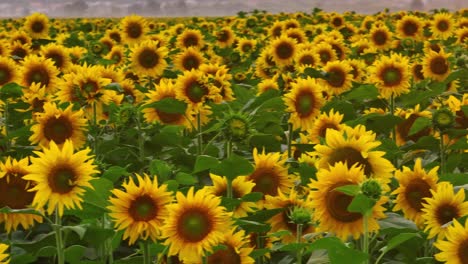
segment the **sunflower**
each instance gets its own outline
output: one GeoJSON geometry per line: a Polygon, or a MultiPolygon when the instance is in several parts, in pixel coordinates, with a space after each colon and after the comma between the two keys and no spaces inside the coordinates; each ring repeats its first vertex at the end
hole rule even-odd
{"type": "Polygon", "coordinates": [[[315,144],[319,144],[321,139],[326,138],[327,130],[330,129],[341,131],[342,127],[341,123],[343,119],[344,115],[336,112],[332,109],[329,113],[323,113],[318,116],[314,121],[312,127],[308,131],[309,136],[308,137],[311,143],[315,144]]]}
{"type": "Polygon", "coordinates": [[[425,203],[423,203],[423,212],[422,217],[426,226],[424,231],[429,231],[428,240],[436,236],[439,240],[445,237],[447,230],[446,225],[455,219],[468,215],[468,201],[465,201],[465,191],[462,187],[455,195],[453,185],[449,182],[440,182],[437,186],[436,190],[431,190],[432,197],[425,198],[425,203]]]}
{"type": "Polygon", "coordinates": [[[282,35],[285,28],[285,24],[284,21],[276,21],[275,20],[268,30],[268,35],[272,37],[273,38],[278,38],[282,35]]]}
{"type": "Polygon", "coordinates": [[[451,54],[449,53],[445,53],[442,48],[439,52],[432,51],[423,59],[422,68],[423,73],[426,78],[430,78],[440,82],[445,80],[450,73],[450,64],[448,59],[451,54]]]}
{"type": "MultiPolygon", "coordinates": [[[[190,124],[183,114],[175,113],[167,113],[161,110],[151,107],[145,107],[142,111],[146,122],[150,123],[155,122],[159,122],[163,124],[178,125],[182,125],[186,127],[190,127],[190,124]]],[[[147,99],[144,101],[144,105],[148,105],[159,101],[165,98],[176,98],[176,92],[174,84],[172,80],[168,79],[161,79],[155,90],[149,91],[146,95],[147,99]]],[[[185,115],[188,115],[190,113],[186,111],[185,115]]]]}
{"type": "Polygon", "coordinates": [[[295,39],[285,36],[287,35],[283,35],[275,39],[270,43],[269,52],[271,55],[274,62],[279,66],[286,66],[291,64],[297,52],[297,43],[295,39]]]}
{"type": "Polygon", "coordinates": [[[25,31],[28,32],[29,36],[35,39],[43,38],[47,38],[49,33],[49,20],[46,15],[39,13],[35,13],[25,18],[24,26],[23,26],[25,31]]]}
{"type": "Polygon", "coordinates": [[[20,30],[13,33],[12,34],[10,38],[10,42],[13,43],[17,41],[18,41],[22,44],[32,44],[32,40],[28,33],[23,30],[20,30]]]}
{"type": "Polygon", "coordinates": [[[93,188],[89,181],[93,179],[92,175],[99,172],[93,164],[93,158],[89,154],[92,150],[88,148],[75,153],[72,141],[67,140],[60,149],[52,140],[48,148],[44,148],[40,151],[33,152],[39,157],[32,157],[29,169],[29,173],[22,178],[26,180],[34,181],[36,184],[30,191],[37,192],[32,203],[35,208],[41,210],[46,204],[49,216],[57,209],[59,216],[63,215],[64,208],[73,209],[77,207],[82,209],[83,194],[86,190],[84,187],[93,188]]]}
{"type": "Polygon", "coordinates": [[[420,18],[416,16],[412,15],[405,15],[405,16],[398,20],[396,24],[396,30],[397,34],[401,39],[410,38],[417,40],[421,39],[423,35],[423,24],[420,18]]]}
{"type": "Polygon", "coordinates": [[[120,84],[123,94],[127,100],[133,103],[134,104],[138,104],[144,100],[145,96],[141,91],[136,88],[134,83],[130,80],[126,79],[119,83],[120,84]]]}
{"type": "MultiPolygon", "coordinates": [[[[234,199],[239,199],[251,192],[255,184],[251,181],[247,180],[245,176],[237,176],[232,182],[232,193],[234,199]]],[[[211,186],[206,186],[207,191],[219,197],[226,196],[227,194],[227,178],[224,176],[220,176],[210,173],[210,177],[212,181],[213,185],[211,186]]],[[[244,217],[249,213],[254,212],[254,208],[256,207],[255,203],[242,201],[233,211],[233,216],[237,218],[244,217]]]]}
{"type": "Polygon", "coordinates": [[[381,50],[387,50],[391,48],[392,46],[392,40],[393,34],[385,25],[382,25],[378,26],[373,26],[369,34],[369,38],[374,47],[381,50]]]}
{"type": "Polygon", "coordinates": [[[28,108],[23,111],[31,111],[32,113],[32,120],[36,121],[37,116],[44,111],[43,107],[45,102],[47,102],[51,100],[49,95],[46,92],[45,88],[40,86],[41,85],[37,83],[33,83],[30,87],[26,87],[22,89],[23,94],[21,98],[23,102],[25,102],[29,104],[29,108],[28,108]]]}
{"type": "Polygon", "coordinates": [[[317,53],[313,52],[313,50],[307,49],[300,49],[296,54],[294,60],[294,64],[300,69],[304,69],[309,67],[312,68],[316,67],[319,63],[320,62],[320,58],[317,53]]]}
{"type": "Polygon", "coordinates": [[[247,57],[251,55],[256,49],[257,44],[257,40],[253,39],[243,38],[238,38],[237,41],[237,45],[234,50],[238,52],[242,57],[247,57]]]}
{"type": "Polygon", "coordinates": [[[331,45],[332,49],[334,50],[338,60],[345,60],[346,57],[349,52],[350,52],[346,45],[345,45],[343,40],[341,38],[337,38],[337,39],[329,37],[326,41],[327,43],[331,45]]]}
{"type": "Polygon", "coordinates": [[[318,55],[319,56],[321,65],[325,65],[328,63],[326,62],[337,60],[337,55],[335,51],[330,44],[325,42],[321,42],[316,45],[314,49],[315,51],[318,55]]]}
{"type": "Polygon", "coordinates": [[[53,62],[55,67],[62,72],[67,72],[68,68],[72,65],[71,60],[65,47],[52,43],[45,46],[42,46],[41,49],[40,53],[44,58],[51,59],[53,62]]]}
{"type": "Polygon", "coordinates": [[[423,67],[421,63],[413,63],[411,68],[412,76],[414,82],[419,82],[425,79],[423,72],[423,67]]]}
{"type": "Polygon", "coordinates": [[[464,27],[466,28],[458,28],[455,32],[456,37],[457,39],[456,44],[461,45],[465,45],[467,44],[468,36],[468,27],[464,27]]]}
{"type": "Polygon", "coordinates": [[[433,16],[431,25],[430,29],[434,38],[442,39],[446,39],[450,37],[453,33],[454,29],[454,22],[451,14],[443,12],[439,13],[438,13],[433,16]]]}
{"type": "MultiPolygon", "coordinates": [[[[236,228],[232,228],[230,231],[224,234],[224,239],[219,243],[227,248],[223,249],[220,249],[214,252],[206,258],[206,264],[215,264],[224,263],[228,264],[232,263],[241,264],[254,264],[255,260],[249,256],[253,249],[254,248],[250,247],[246,241],[247,238],[244,230],[236,231],[236,228]]],[[[202,264],[202,261],[197,262],[202,264]]]]}
{"type": "MultiPolygon", "coordinates": [[[[251,174],[247,176],[247,179],[252,181],[256,184],[252,190],[254,192],[260,192],[266,195],[276,196],[279,191],[288,194],[293,185],[293,179],[288,174],[288,169],[286,165],[286,161],[287,157],[277,152],[265,153],[265,151],[259,154],[257,148],[254,148],[253,153],[253,157],[255,164],[255,169],[251,174]]],[[[259,209],[263,209],[263,200],[256,202],[259,209]]]]}
{"type": "Polygon", "coordinates": [[[367,68],[366,64],[362,60],[354,59],[350,59],[346,60],[351,67],[352,68],[351,73],[353,76],[353,81],[358,82],[363,82],[367,77],[367,68]]]}
{"type": "Polygon", "coordinates": [[[167,191],[166,185],[158,185],[157,177],[155,175],[152,180],[148,175],[141,176],[136,173],[137,185],[130,176],[128,182],[121,184],[125,190],[116,189],[112,190],[112,194],[116,197],[111,197],[108,201],[112,204],[107,207],[110,211],[109,216],[113,218],[116,230],[124,230],[123,239],[129,238],[129,244],[131,245],[138,239],[146,240],[149,238],[154,242],[161,235],[161,227],[168,213],[165,206],[173,201],[172,192],[167,191]]]}
{"type": "Polygon", "coordinates": [[[189,71],[193,69],[196,70],[205,62],[205,59],[200,51],[192,47],[188,47],[190,48],[185,49],[175,56],[174,61],[174,65],[176,69],[183,71],[189,71]]]}
{"type": "Polygon", "coordinates": [[[231,216],[221,204],[221,198],[208,193],[207,189],[202,189],[195,192],[192,186],[188,191],[187,196],[177,191],[176,198],[177,202],[166,206],[169,213],[162,228],[162,237],[166,239],[164,244],[170,247],[168,253],[169,256],[178,254],[180,259],[190,263],[199,261],[207,252],[211,252],[213,248],[224,240],[224,235],[230,231],[232,223],[230,218],[231,216]]]}
{"type": "Polygon", "coordinates": [[[304,43],[307,39],[307,38],[304,32],[301,28],[289,28],[288,30],[287,28],[284,34],[288,37],[296,40],[296,43],[299,44],[304,43]]]}
{"type": "Polygon", "coordinates": [[[131,45],[141,42],[145,38],[148,31],[147,22],[145,18],[137,15],[131,15],[123,18],[120,22],[120,27],[122,31],[121,37],[124,42],[131,45]]]}
{"type": "MultiPolygon", "coordinates": [[[[349,166],[341,162],[338,162],[326,169],[319,169],[316,175],[318,180],[312,180],[308,186],[310,190],[308,199],[311,205],[315,210],[313,216],[314,220],[320,223],[317,228],[320,231],[331,232],[341,239],[346,240],[351,234],[354,239],[358,239],[365,231],[363,228],[363,215],[356,212],[351,212],[347,209],[353,198],[353,197],[334,189],[341,186],[350,185],[360,185],[366,178],[362,169],[356,165],[349,166]]],[[[378,219],[386,217],[384,213],[385,208],[381,205],[386,201],[385,197],[381,197],[374,206],[371,214],[368,219],[368,232],[373,232],[379,229],[378,219]]]]}
{"type": "Polygon", "coordinates": [[[134,45],[131,51],[132,55],[131,56],[132,67],[136,73],[142,77],[146,75],[155,78],[161,75],[167,66],[167,63],[165,59],[168,53],[167,48],[163,47],[156,48],[157,43],[153,41],[149,40],[134,45]]]}
{"type": "Polygon", "coordinates": [[[465,227],[459,222],[455,219],[452,224],[447,227],[446,232],[446,240],[437,240],[433,245],[441,251],[434,255],[435,259],[441,262],[453,264],[464,264],[468,258],[467,251],[468,253],[468,221],[465,220],[465,227]]]}
{"type": "Polygon", "coordinates": [[[81,109],[77,111],[72,110],[73,105],[70,105],[64,110],[57,108],[55,103],[46,102],[43,106],[43,112],[38,114],[36,118],[37,123],[31,127],[32,134],[29,139],[32,144],[38,144],[42,147],[48,147],[51,141],[55,142],[58,146],[62,146],[65,141],[67,140],[71,140],[75,149],[79,149],[86,143],[86,137],[85,133],[86,129],[87,121],[84,117],[84,113],[81,109]]]}
{"type": "Polygon", "coordinates": [[[371,177],[379,180],[385,184],[389,182],[392,177],[392,173],[394,169],[393,165],[386,159],[384,158],[385,152],[373,150],[381,144],[381,143],[375,139],[375,134],[366,130],[364,126],[360,125],[354,128],[343,126],[342,131],[335,130],[331,129],[327,130],[324,143],[315,146],[315,152],[312,152],[313,155],[317,155],[319,159],[317,166],[320,169],[326,169],[340,161],[350,167],[356,165],[362,167],[365,176],[369,178],[371,177]]]}
{"type": "Polygon", "coordinates": [[[287,107],[286,111],[290,113],[289,122],[292,124],[294,129],[306,130],[312,128],[313,122],[316,116],[320,113],[320,109],[324,104],[324,100],[321,93],[321,87],[315,79],[309,77],[305,79],[300,78],[291,84],[292,88],[288,93],[284,95],[283,100],[287,107]]]}
{"type": "Polygon", "coordinates": [[[20,76],[17,70],[17,66],[15,62],[11,59],[7,57],[0,57],[0,87],[1,87],[6,84],[11,83],[18,82],[19,80],[19,76],[20,76]]]}
{"type": "Polygon", "coordinates": [[[117,29],[108,29],[110,30],[106,30],[105,35],[106,36],[113,40],[117,43],[120,44],[122,41],[122,37],[121,32],[117,29]]]}
{"type": "Polygon", "coordinates": [[[216,33],[216,44],[221,48],[226,48],[231,46],[234,42],[235,38],[235,34],[231,28],[229,27],[223,27],[217,32],[216,33]]]}
{"type": "MultiPolygon", "coordinates": [[[[29,173],[28,167],[29,163],[28,157],[18,161],[9,157],[7,157],[4,163],[0,161],[0,209],[6,206],[12,209],[25,209],[30,206],[36,193],[27,191],[35,184],[33,182],[23,179],[23,176],[29,173]]],[[[24,229],[28,229],[35,224],[33,222],[42,222],[42,217],[37,215],[20,213],[18,214],[12,214],[0,213],[0,223],[4,221],[5,228],[7,233],[14,231],[21,225],[24,229]]]]}
{"type": "MultiPolygon", "coordinates": [[[[293,189],[288,196],[279,191],[277,196],[266,195],[265,200],[265,209],[274,209],[281,208],[285,210],[271,217],[267,222],[271,225],[271,230],[268,232],[272,233],[284,230],[290,231],[292,233],[281,237],[281,242],[287,243],[296,242],[297,232],[297,224],[292,222],[290,214],[294,207],[298,207],[304,209],[308,211],[312,211],[312,207],[311,203],[302,197],[293,189]]],[[[307,234],[315,232],[315,228],[310,222],[303,225],[302,230],[303,234],[307,234]]]]}
{"type": "Polygon", "coordinates": [[[345,21],[342,15],[338,14],[334,12],[332,13],[331,13],[329,22],[332,27],[336,29],[339,29],[343,27],[345,23],[345,21]]]}
{"type": "Polygon", "coordinates": [[[353,75],[351,74],[352,68],[346,61],[328,61],[323,69],[327,74],[327,79],[318,81],[331,93],[329,94],[338,95],[346,91],[351,89],[352,83],[353,75]]]}
{"type": "Polygon", "coordinates": [[[410,88],[410,84],[409,79],[410,79],[409,62],[408,58],[395,53],[393,53],[389,56],[383,56],[378,60],[374,62],[373,66],[370,70],[370,82],[374,83],[378,89],[381,96],[387,99],[393,96],[398,96],[404,93],[408,93],[410,88]]]}
{"type": "Polygon", "coordinates": [[[397,211],[402,210],[405,217],[415,222],[417,226],[421,226],[424,220],[422,216],[423,214],[422,209],[424,204],[426,203],[425,198],[432,197],[431,190],[436,190],[438,178],[437,173],[438,166],[427,172],[422,168],[422,163],[420,158],[417,158],[413,170],[405,166],[403,166],[402,170],[396,170],[395,175],[395,179],[399,182],[399,187],[392,192],[393,195],[397,195],[393,209],[393,211],[397,211]]]}
{"type": "Polygon", "coordinates": [[[191,47],[199,50],[203,48],[205,44],[204,38],[202,34],[199,30],[195,29],[185,29],[182,33],[177,36],[176,42],[176,46],[181,49],[185,49],[191,47]]]}
{"type": "Polygon", "coordinates": [[[8,255],[7,250],[9,246],[6,244],[0,243],[0,263],[3,264],[8,264],[10,260],[9,259],[9,253],[8,255]]]}
{"type": "Polygon", "coordinates": [[[104,58],[112,61],[112,64],[118,67],[123,65],[125,61],[125,56],[124,52],[125,50],[122,46],[118,45],[115,45],[104,58]]]}
{"type": "Polygon", "coordinates": [[[200,71],[193,70],[189,71],[185,71],[183,75],[180,75],[177,79],[175,84],[176,94],[176,98],[185,102],[194,107],[195,109],[204,103],[209,100],[216,102],[220,102],[222,99],[219,88],[210,84],[206,75],[200,71]]]}
{"type": "Polygon", "coordinates": [[[54,92],[57,88],[59,70],[54,66],[54,61],[50,59],[46,59],[32,55],[31,55],[26,57],[22,63],[23,68],[21,74],[21,79],[20,84],[26,87],[30,86],[34,83],[40,83],[41,86],[45,87],[48,92],[54,92]]]}

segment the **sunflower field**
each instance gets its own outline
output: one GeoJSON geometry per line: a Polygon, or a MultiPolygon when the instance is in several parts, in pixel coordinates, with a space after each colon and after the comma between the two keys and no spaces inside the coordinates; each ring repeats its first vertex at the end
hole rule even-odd
{"type": "Polygon", "coordinates": [[[160,18],[131,15],[120,18],[52,18],[40,13],[21,18],[0,20],[0,263],[118,264],[181,263],[187,264],[348,263],[354,264],[413,263],[468,263],[468,200],[464,192],[468,187],[468,8],[453,12],[449,10],[382,12],[367,16],[353,12],[337,13],[315,9],[310,12],[272,14],[256,10],[226,17],[160,18]]]}

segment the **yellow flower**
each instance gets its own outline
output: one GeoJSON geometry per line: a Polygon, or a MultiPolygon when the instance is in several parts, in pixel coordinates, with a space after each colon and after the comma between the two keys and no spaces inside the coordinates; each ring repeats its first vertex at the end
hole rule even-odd
{"type": "Polygon", "coordinates": [[[114,219],[116,230],[124,230],[123,239],[129,238],[129,245],[133,244],[138,239],[147,240],[148,238],[155,242],[159,237],[161,233],[161,228],[168,213],[165,206],[173,201],[172,193],[167,191],[166,185],[158,185],[157,177],[155,175],[152,180],[148,175],[141,176],[136,174],[138,185],[131,178],[121,186],[126,190],[114,189],[112,192],[114,196],[109,199],[111,205],[107,207],[110,211],[109,215],[114,219]]]}
{"type": "Polygon", "coordinates": [[[231,222],[230,215],[224,207],[220,206],[221,201],[220,197],[209,194],[206,189],[202,189],[195,192],[192,186],[186,195],[182,194],[181,192],[177,192],[176,197],[177,201],[173,204],[167,205],[169,214],[166,219],[165,223],[162,227],[162,237],[166,239],[164,244],[170,247],[168,253],[169,256],[178,254],[179,258],[185,262],[191,263],[199,261],[207,252],[211,252],[213,248],[224,240],[224,234],[228,233],[231,228],[231,222]]]}
{"type": "Polygon", "coordinates": [[[444,39],[444,40],[448,38],[453,34],[454,28],[454,22],[451,14],[443,12],[439,13],[438,13],[433,16],[431,25],[430,29],[434,38],[440,39],[444,39]]]}
{"type": "Polygon", "coordinates": [[[133,46],[131,50],[131,59],[132,67],[137,74],[141,77],[149,76],[153,78],[159,77],[163,72],[167,66],[167,63],[165,59],[168,53],[167,49],[164,47],[157,47],[157,43],[153,41],[149,40],[148,41],[142,42],[133,46]]]}
{"type": "Polygon", "coordinates": [[[45,87],[48,92],[52,92],[56,90],[58,81],[59,70],[54,66],[53,60],[49,59],[45,59],[38,56],[32,55],[26,57],[22,63],[23,68],[21,73],[22,77],[20,83],[22,85],[26,87],[30,86],[34,83],[38,83],[42,86],[45,87]]]}
{"type": "Polygon", "coordinates": [[[8,264],[10,260],[9,259],[9,254],[7,253],[8,245],[1,243],[0,244],[0,264],[8,264]]]}
{"type": "Polygon", "coordinates": [[[297,51],[297,43],[295,39],[286,36],[285,34],[280,37],[272,40],[269,47],[269,52],[272,57],[273,61],[280,67],[290,65],[294,58],[297,51]]]}
{"type": "Polygon", "coordinates": [[[352,83],[353,75],[351,74],[352,68],[346,61],[328,61],[323,69],[327,74],[326,80],[320,79],[320,83],[333,95],[338,95],[352,88],[352,83]]]}
{"type": "Polygon", "coordinates": [[[36,157],[31,158],[31,164],[29,168],[29,173],[22,178],[37,183],[30,191],[37,191],[32,204],[36,209],[41,210],[46,204],[48,214],[51,215],[56,209],[60,217],[63,215],[64,208],[73,209],[77,207],[81,209],[83,199],[82,197],[86,190],[84,187],[93,188],[89,181],[92,180],[92,175],[99,172],[93,164],[93,160],[89,153],[91,150],[89,148],[74,153],[74,148],[72,142],[67,140],[60,149],[52,140],[49,145],[49,148],[45,148],[41,151],[35,151],[36,157]]]}
{"type": "Polygon", "coordinates": [[[415,222],[418,226],[422,225],[424,220],[422,216],[423,214],[422,210],[424,202],[426,204],[425,198],[432,197],[431,190],[436,190],[438,178],[437,173],[438,166],[427,172],[422,168],[421,159],[416,159],[413,170],[403,165],[403,169],[395,171],[395,176],[400,186],[391,193],[396,194],[395,205],[392,211],[397,211],[402,210],[406,218],[415,222]]]}
{"type": "Polygon", "coordinates": [[[189,71],[193,69],[196,70],[205,62],[205,59],[200,51],[192,47],[190,47],[185,49],[175,56],[174,61],[174,65],[176,69],[183,71],[189,71]]]}
{"type": "Polygon", "coordinates": [[[370,82],[374,83],[378,89],[381,96],[387,99],[392,96],[398,96],[405,93],[409,93],[410,84],[409,80],[410,76],[409,67],[409,60],[408,58],[395,53],[394,53],[389,56],[383,56],[378,60],[376,61],[371,69],[370,82]]]}
{"type": "Polygon", "coordinates": [[[442,48],[439,52],[431,51],[426,56],[423,60],[423,68],[422,70],[425,77],[435,80],[440,82],[445,80],[450,73],[450,64],[448,60],[451,54],[449,53],[445,53],[442,48]]]}
{"type": "Polygon", "coordinates": [[[46,15],[39,13],[34,13],[26,18],[26,20],[24,23],[24,30],[29,33],[30,36],[35,39],[42,38],[48,38],[50,24],[49,26],[49,20],[46,15]]]}
{"type": "Polygon", "coordinates": [[[416,16],[412,15],[406,15],[397,21],[396,28],[397,35],[402,39],[407,38],[411,38],[417,40],[418,40],[422,39],[423,33],[423,24],[420,18],[416,16]]]}
{"type": "Polygon", "coordinates": [[[441,262],[449,264],[464,264],[468,258],[468,221],[465,220],[465,227],[455,219],[452,224],[447,227],[445,240],[439,239],[433,245],[441,251],[434,255],[435,259],[441,262]]]}
{"type": "Polygon", "coordinates": [[[18,82],[20,76],[17,70],[17,66],[13,60],[7,57],[0,57],[0,87],[4,85],[9,83],[18,82]]]}
{"type": "Polygon", "coordinates": [[[204,44],[204,39],[202,34],[199,30],[195,29],[186,29],[180,34],[178,34],[176,41],[176,46],[181,49],[185,49],[191,47],[195,48],[196,49],[200,49],[204,47],[205,43],[204,44]]]}
{"type": "MultiPolygon", "coordinates": [[[[209,256],[207,258],[207,264],[231,263],[248,264],[254,264],[255,260],[249,256],[253,249],[252,247],[249,247],[246,236],[244,230],[240,230],[236,232],[236,228],[232,228],[230,231],[224,234],[224,239],[219,243],[227,248],[225,249],[220,249],[214,252],[209,256]]],[[[203,263],[200,260],[199,264],[203,263]]]]}
{"type": "Polygon", "coordinates": [[[125,16],[120,22],[120,25],[122,32],[121,36],[123,41],[128,44],[131,45],[138,43],[146,37],[146,33],[148,32],[148,28],[146,19],[140,16],[136,15],[125,16]]]}
{"type": "Polygon", "coordinates": [[[436,236],[439,240],[445,237],[447,231],[446,224],[455,219],[468,215],[468,203],[465,199],[465,193],[462,187],[455,195],[452,183],[446,182],[442,182],[437,185],[436,191],[431,189],[432,197],[425,198],[425,203],[423,203],[423,215],[424,223],[426,226],[424,231],[429,231],[428,240],[436,236]]]}

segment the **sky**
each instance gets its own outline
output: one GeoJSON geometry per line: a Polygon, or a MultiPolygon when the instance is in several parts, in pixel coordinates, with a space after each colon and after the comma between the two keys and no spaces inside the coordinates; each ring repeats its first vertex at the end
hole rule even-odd
{"type": "MultiPolygon", "coordinates": [[[[347,11],[355,11],[359,13],[371,14],[382,10],[386,7],[390,8],[390,11],[407,10],[411,8],[411,0],[329,0],[215,0],[83,0],[89,7],[85,10],[72,5],[76,0],[0,0],[0,16],[17,17],[25,16],[35,12],[40,12],[55,17],[77,16],[82,17],[91,17],[102,16],[119,17],[134,13],[149,16],[220,16],[235,15],[240,11],[264,10],[272,13],[285,12],[295,12],[300,11],[309,12],[315,7],[328,11],[342,12],[347,11]],[[148,1],[160,2],[160,5],[153,5],[151,9],[146,5],[148,1]],[[178,1],[185,1],[186,5],[182,8],[174,5],[178,1]]],[[[420,8],[422,12],[444,7],[453,10],[464,8],[468,8],[468,0],[421,0],[425,4],[420,8]]]]}

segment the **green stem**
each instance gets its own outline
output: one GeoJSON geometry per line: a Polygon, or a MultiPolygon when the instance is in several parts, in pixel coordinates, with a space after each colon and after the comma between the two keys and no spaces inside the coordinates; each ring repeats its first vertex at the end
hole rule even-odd
{"type": "Polygon", "coordinates": [[[98,155],[98,134],[97,117],[97,106],[95,101],[92,106],[93,108],[93,118],[92,122],[94,134],[94,140],[93,144],[94,146],[94,153],[97,159],[98,155]]]}
{"type": "MultiPolygon", "coordinates": [[[[263,234],[261,233],[257,233],[257,249],[262,249],[264,247],[263,234]]],[[[263,256],[259,256],[257,260],[258,260],[258,264],[262,264],[264,263],[263,258],[263,256]]]]}
{"type": "Polygon", "coordinates": [[[64,249],[62,233],[61,228],[61,216],[60,218],[57,208],[55,211],[55,223],[53,227],[55,231],[56,243],[57,254],[58,262],[56,263],[60,264],[64,264],[65,262],[64,253],[64,249]]]}
{"type": "Polygon", "coordinates": [[[135,114],[137,115],[136,119],[138,132],[138,159],[142,162],[144,159],[144,137],[142,129],[141,122],[140,112],[139,112],[135,114]]]}
{"type": "Polygon", "coordinates": [[[203,148],[202,128],[201,123],[201,115],[199,111],[197,114],[197,134],[198,132],[197,141],[197,154],[200,155],[201,155],[203,148]]]}
{"type": "MultiPolygon", "coordinates": [[[[165,255],[169,248],[169,246],[166,246],[163,251],[160,255],[160,257],[158,257],[157,264],[163,263],[162,262],[163,260],[165,255]]],[[[166,256],[167,260],[166,258],[166,263],[169,264],[171,263],[171,259],[170,256],[166,256]]]]}
{"type": "Polygon", "coordinates": [[[9,135],[9,128],[8,124],[9,114],[9,104],[8,99],[5,100],[4,109],[4,124],[5,128],[6,146],[6,153],[8,153],[10,151],[11,143],[9,135]]]}
{"type": "Polygon", "coordinates": [[[151,259],[149,247],[149,243],[148,239],[143,242],[143,263],[145,264],[149,264],[151,263],[151,259]]]}
{"type": "MultiPolygon", "coordinates": [[[[226,194],[227,198],[233,198],[232,181],[232,179],[228,178],[227,179],[227,187],[226,194]]],[[[232,141],[230,140],[229,139],[226,143],[226,157],[228,158],[231,156],[232,152],[232,141]]]]}
{"type": "Polygon", "coordinates": [[[444,175],[446,171],[445,152],[444,138],[444,134],[441,130],[440,135],[440,161],[441,175],[444,175]]]}
{"type": "MultiPolygon", "coordinates": [[[[364,229],[363,244],[363,249],[362,251],[366,254],[370,253],[369,252],[369,243],[368,218],[367,214],[366,214],[364,215],[363,216],[363,225],[364,229]]],[[[368,257],[364,263],[365,264],[369,263],[369,260],[368,257]]]]}
{"type": "Polygon", "coordinates": [[[292,127],[292,123],[289,123],[288,126],[288,131],[287,146],[288,154],[288,158],[289,160],[292,156],[292,133],[293,131],[292,127]]]}
{"type": "MultiPolygon", "coordinates": [[[[302,233],[303,225],[301,224],[297,224],[296,231],[296,243],[301,243],[302,237],[302,233]]],[[[302,262],[302,249],[299,249],[296,254],[296,262],[297,264],[301,264],[302,262]]]]}
{"type": "MultiPolygon", "coordinates": [[[[393,92],[390,98],[390,112],[391,116],[395,116],[395,100],[393,92]]],[[[394,143],[396,144],[396,128],[394,125],[392,128],[392,133],[391,137],[394,143]]],[[[397,160],[396,155],[392,160],[393,165],[396,167],[397,165],[397,160]]]]}

